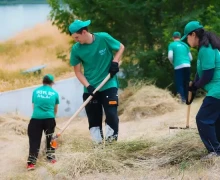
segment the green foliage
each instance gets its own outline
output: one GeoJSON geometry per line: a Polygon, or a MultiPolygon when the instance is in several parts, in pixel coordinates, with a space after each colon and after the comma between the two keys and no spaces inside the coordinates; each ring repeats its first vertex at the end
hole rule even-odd
{"type": "MultiPolygon", "coordinates": [[[[126,79],[152,79],[156,81],[156,85],[162,88],[169,87],[169,89],[174,90],[173,81],[173,68],[167,58],[167,48],[172,39],[172,33],[175,31],[179,31],[183,34],[184,27],[186,23],[192,20],[199,20],[209,30],[216,32],[218,32],[220,24],[219,12],[220,6],[220,1],[200,0],[186,0],[182,1],[176,0],[122,0],[118,1],[100,0],[47,0],[52,8],[50,15],[53,24],[57,25],[62,31],[67,33],[68,26],[73,20],[78,18],[84,20],[89,19],[93,20],[91,26],[89,27],[91,32],[98,31],[104,31],[109,33],[124,44],[126,48],[122,66],[126,75],[126,79]]],[[[192,50],[194,60],[192,64],[192,78],[195,74],[195,61],[197,58],[197,50],[192,50]]]]}

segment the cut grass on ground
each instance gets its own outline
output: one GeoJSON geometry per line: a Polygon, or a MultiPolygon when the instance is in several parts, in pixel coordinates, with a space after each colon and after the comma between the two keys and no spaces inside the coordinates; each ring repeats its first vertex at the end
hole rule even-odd
{"type": "MultiPolygon", "coordinates": [[[[59,142],[60,146],[56,151],[58,163],[53,166],[53,168],[44,161],[41,156],[37,165],[37,169],[35,172],[31,172],[32,176],[38,177],[42,174],[38,173],[43,167],[45,173],[52,178],[56,177],[60,175],[65,176],[65,178],[78,178],[87,175],[97,173],[114,173],[119,174],[126,171],[142,170],[146,172],[150,172],[153,170],[167,169],[167,172],[171,173],[169,177],[176,177],[184,172],[186,173],[190,171],[196,172],[200,172],[199,176],[203,176],[205,174],[201,174],[201,170],[208,169],[214,166],[216,166],[219,161],[205,162],[201,162],[200,157],[206,153],[198,135],[195,131],[189,131],[177,133],[175,137],[167,137],[153,142],[147,139],[140,139],[129,141],[123,141],[107,146],[103,149],[100,147],[94,149],[90,139],[88,138],[78,138],[74,135],[64,135],[65,143],[59,142]]],[[[14,174],[13,177],[22,177],[23,179],[27,179],[31,177],[31,174],[14,174]]]]}

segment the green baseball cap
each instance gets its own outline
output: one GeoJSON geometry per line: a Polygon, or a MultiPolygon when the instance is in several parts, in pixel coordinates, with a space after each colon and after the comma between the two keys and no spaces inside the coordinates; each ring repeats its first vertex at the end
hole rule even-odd
{"type": "Polygon", "coordinates": [[[48,77],[50,81],[51,80],[53,83],[54,81],[54,76],[50,74],[48,74],[44,76],[44,78],[48,77]]]}
{"type": "Polygon", "coordinates": [[[69,32],[72,34],[76,33],[77,31],[84,27],[86,27],[90,25],[91,21],[91,20],[82,21],[80,20],[76,20],[70,24],[68,30],[69,28],[69,32]]]}
{"type": "Polygon", "coordinates": [[[199,21],[192,21],[187,24],[186,25],[184,29],[184,35],[181,39],[182,41],[185,40],[188,35],[189,34],[194,31],[198,29],[203,28],[203,27],[200,23],[199,21]]]}
{"type": "Polygon", "coordinates": [[[181,37],[181,33],[176,31],[177,32],[174,32],[172,37],[181,37]]]}

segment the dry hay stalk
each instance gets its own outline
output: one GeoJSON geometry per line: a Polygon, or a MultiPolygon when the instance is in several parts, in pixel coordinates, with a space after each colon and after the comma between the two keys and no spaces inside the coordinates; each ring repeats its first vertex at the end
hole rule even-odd
{"type": "Polygon", "coordinates": [[[171,95],[168,91],[157,88],[155,86],[151,85],[149,86],[144,86],[133,95],[127,98],[127,100],[124,99],[120,108],[120,112],[123,113],[120,118],[123,121],[133,120],[137,118],[143,118],[161,115],[173,111],[179,107],[179,105],[176,101],[171,95]]]}

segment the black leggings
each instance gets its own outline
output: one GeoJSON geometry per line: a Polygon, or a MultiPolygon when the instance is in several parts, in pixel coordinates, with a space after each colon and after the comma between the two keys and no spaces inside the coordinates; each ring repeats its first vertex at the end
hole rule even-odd
{"type": "Polygon", "coordinates": [[[29,124],[28,127],[29,145],[29,152],[28,163],[32,163],[35,164],[37,159],[40,148],[41,141],[43,130],[46,136],[47,152],[47,158],[50,159],[51,157],[51,153],[55,153],[55,149],[51,147],[50,142],[55,129],[56,123],[54,118],[50,118],[46,119],[31,119],[29,124]]]}

